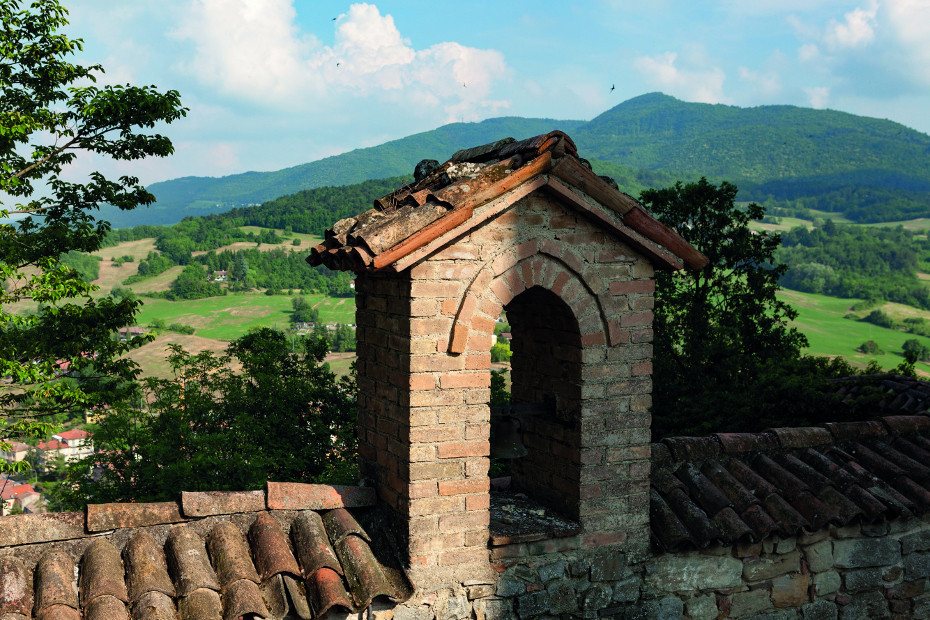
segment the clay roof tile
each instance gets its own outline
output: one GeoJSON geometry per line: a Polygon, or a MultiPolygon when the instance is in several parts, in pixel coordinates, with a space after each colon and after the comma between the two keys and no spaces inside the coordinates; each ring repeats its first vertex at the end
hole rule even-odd
{"type": "Polygon", "coordinates": [[[713,436],[717,438],[726,454],[736,456],[750,453],[769,452],[778,448],[778,441],[775,435],[768,433],[714,433],[713,436]]]}
{"type": "Polygon", "coordinates": [[[228,521],[220,521],[211,530],[207,539],[207,548],[221,586],[224,590],[234,583],[240,580],[248,580],[258,584],[259,578],[251,559],[248,545],[242,533],[236,525],[228,521]]]}
{"type": "Polygon", "coordinates": [[[86,608],[90,602],[99,597],[113,597],[123,602],[128,602],[128,594],[124,578],[124,566],[119,553],[115,546],[106,540],[98,539],[88,546],[81,559],[80,584],[79,588],[81,605],[86,608]]]}
{"type": "Polygon", "coordinates": [[[205,588],[219,591],[220,586],[215,573],[208,559],[204,543],[195,531],[186,525],[178,525],[171,529],[166,542],[166,558],[179,596],[186,596],[198,589],[205,588]]]}
{"type": "Polygon", "coordinates": [[[16,614],[31,615],[33,603],[33,593],[29,585],[29,578],[27,570],[22,560],[16,557],[6,556],[0,558],[0,614],[16,614]]]}
{"type": "Polygon", "coordinates": [[[260,512],[250,528],[249,537],[256,567],[260,576],[263,581],[276,574],[286,572],[295,575],[300,575],[299,568],[289,545],[287,538],[281,526],[269,512],[260,512]]]}
{"type": "Polygon", "coordinates": [[[823,425],[833,436],[837,443],[854,442],[870,439],[887,437],[888,432],[883,424],[877,421],[860,421],[858,422],[849,422],[827,423],[823,425]]]}
{"type": "Polygon", "coordinates": [[[675,513],[668,505],[657,490],[650,489],[650,521],[653,534],[667,551],[672,551],[680,548],[683,543],[691,541],[690,533],[675,513]]]}
{"type": "Polygon", "coordinates": [[[663,439],[663,443],[669,448],[675,460],[680,461],[691,461],[715,458],[721,453],[721,445],[712,437],[673,437],[663,439]]]}
{"type": "Polygon", "coordinates": [[[123,551],[123,555],[127,566],[127,573],[129,585],[129,596],[131,601],[135,602],[148,592],[159,592],[172,597],[176,595],[174,586],[168,574],[167,563],[163,549],[155,540],[149,532],[142,530],[132,536],[123,551]]]}
{"type": "Polygon", "coordinates": [[[56,605],[65,605],[75,609],[79,607],[78,595],[74,577],[76,565],[69,555],[59,550],[51,550],[42,557],[36,567],[34,588],[35,592],[35,608],[37,613],[56,605]]]}
{"type": "Polygon", "coordinates": [[[830,444],[833,440],[832,436],[827,429],[818,427],[786,427],[782,428],[770,428],[765,432],[774,434],[782,448],[793,449],[811,448],[830,444]]]}

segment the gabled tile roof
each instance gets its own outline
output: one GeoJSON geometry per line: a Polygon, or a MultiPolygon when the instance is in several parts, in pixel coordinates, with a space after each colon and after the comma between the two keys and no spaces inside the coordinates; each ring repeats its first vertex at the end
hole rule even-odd
{"type": "Polygon", "coordinates": [[[459,151],[443,164],[433,160],[424,160],[417,166],[414,183],[375,200],[373,208],[354,217],[341,220],[326,232],[324,243],[313,248],[307,262],[339,270],[368,271],[384,269],[401,270],[458,236],[488,220],[533,191],[542,189],[579,211],[647,256],[660,268],[703,267],[708,260],[672,230],[659,222],[633,198],[619,191],[613,180],[595,175],[586,160],[579,158],[575,145],[569,136],[559,130],[520,141],[509,138],[485,145],[459,151]]]}
{"type": "Polygon", "coordinates": [[[784,537],[857,522],[869,523],[930,513],[930,418],[925,415],[897,415],[870,421],[825,424],[821,427],[771,429],[761,433],[718,433],[708,437],[669,437],[652,446],[651,523],[652,537],[659,548],[671,552],[686,548],[703,548],[714,543],[758,542],[774,534],[784,537]]]}
{"type": "Polygon", "coordinates": [[[374,504],[371,489],[314,485],[286,485],[285,490],[270,482],[267,491],[235,493],[183,493],[181,503],[90,505],[86,514],[17,515],[0,518],[0,616],[6,620],[37,618],[49,620],[112,620],[120,618],[202,620],[249,618],[318,618],[331,609],[345,613],[364,610],[377,596],[400,602],[411,596],[410,584],[396,560],[392,539],[376,509],[359,504],[374,504]],[[291,508],[280,508],[282,496],[291,508]]]}

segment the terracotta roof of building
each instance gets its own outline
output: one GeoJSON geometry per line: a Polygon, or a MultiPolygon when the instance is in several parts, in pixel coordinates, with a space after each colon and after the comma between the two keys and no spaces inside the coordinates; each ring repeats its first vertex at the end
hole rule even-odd
{"type": "Polygon", "coordinates": [[[66,441],[70,440],[87,438],[92,435],[90,433],[84,430],[76,429],[65,431],[56,434],[53,436],[66,441]]]}
{"type": "Polygon", "coordinates": [[[672,230],[655,219],[638,201],[620,191],[611,179],[594,174],[586,160],[579,158],[576,147],[570,137],[559,130],[519,141],[508,138],[489,144],[459,151],[443,164],[433,160],[424,160],[417,166],[414,182],[374,201],[373,208],[354,217],[341,220],[325,233],[325,242],[313,248],[307,260],[313,265],[323,264],[332,269],[357,271],[388,269],[400,271],[465,232],[495,216],[536,189],[543,189],[596,222],[648,257],[660,268],[703,267],[708,260],[672,230]]]}
{"type": "Polygon", "coordinates": [[[30,484],[23,483],[21,484],[13,483],[8,480],[4,480],[3,482],[0,482],[0,498],[7,500],[14,499],[28,493],[35,493],[34,487],[30,484]]]}
{"type": "Polygon", "coordinates": [[[758,433],[717,433],[707,437],[669,437],[652,446],[651,526],[654,542],[664,551],[705,547],[714,543],[758,542],[773,534],[788,538],[803,531],[812,532],[832,525],[841,526],[855,522],[869,523],[929,513],[930,504],[930,417],[923,415],[896,415],[863,422],[828,423],[819,427],[777,428],[758,433]]]}
{"type": "Polygon", "coordinates": [[[66,620],[162,619],[201,620],[252,618],[318,618],[331,609],[345,613],[365,610],[374,598],[385,597],[397,603],[411,596],[410,584],[397,561],[392,536],[375,507],[372,489],[295,484],[269,483],[266,491],[231,493],[183,493],[181,502],[89,505],[86,513],[15,515],[0,518],[0,617],[10,620],[32,618],[66,620]]]}

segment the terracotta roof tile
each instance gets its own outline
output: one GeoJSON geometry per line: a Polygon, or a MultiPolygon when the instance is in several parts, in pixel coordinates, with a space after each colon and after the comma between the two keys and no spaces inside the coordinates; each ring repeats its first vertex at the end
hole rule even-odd
{"type": "Polygon", "coordinates": [[[742,520],[731,507],[726,507],[714,515],[713,520],[718,527],[721,533],[721,539],[724,544],[732,544],[744,541],[752,541],[755,536],[754,530],[742,520]]]}
{"type": "Polygon", "coordinates": [[[720,489],[727,497],[738,512],[744,511],[752,505],[759,503],[759,499],[727,470],[720,465],[720,463],[714,461],[705,463],[702,469],[702,473],[720,489]]]}
{"type": "MultiPolygon", "coordinates": [[[[223,618],[316,618],[332,608],[354,613],[366,609],[374,598],[385,597],[400,603],[413,594],[379,510],[372,508],[351,512],[343,508],[327,511],[267,510],[194,517],[181,524],[144,525],[90,534],[70,516],[45,521],[69,525],[63,530],[51,528],[48,541],[38,540],[33,522],[16,516],[0,517],[0,532],[26,524],[29,536],[10,535],[0,558],[0,617],[18,620],[32,617],[56,620],[139,618],[155,620],[219,620],[223,618]],[[64,534],[67,544],[58,542],[64,534]]],[[[117,505],[113,514],[148,514],[142,503],[127,512],[117,505]]]]}
{"type": "Polygon", "coordinates": [[[38,563],[35,574],[35,608],[38,613],[57,605],[67,606],[76,610],[79,606],[78,595],[74,578],[75,564],[71,557],[59,550],[52,550],[45,554],[38,563]]]}
{"type": "Polygon", "coordinates": [[[616,189],[616,184],[597,176],[580,157],[570,137],[559,131],[551,132],[519,141],[510,138],[456,152],[446,163],[424,160],[416,168],[414,182],[374,201],[374,208],[336,223],[325,234],[325,241],[312,249],[307,261],[314,265],[323,264],[332,269],[357,271],[407,268],[411,259],[434,249],[431,244],[471,229],[497,214],[499,210],[482,208],[499,200],[511,205],[531,191],[544,189],[598,222],[652,259],[658,267],[676,269],[684,265],[701,268],[708,260],[684,241],[677,233],[660,223],[635,200],[616,189]],[[576,195],[569,187],[581,190],[596,201],[594,206],[576,195]]]}
{"type": "Polygon", "coordinates": [[[731,455],[736,455],[757,452],[761,452],[772,451],[778,448],[778,441],[776,436],[770,433],[715,433],[714,435],[722,446],[725,453],[731,455]]]}
{"type": "Polygon", "coordinates": [[[887,436],[887,431],[882,423],[874,420],[872,421],[849,422],[833,423],[827,423],[823,425],[834,437],[835,441],[840,443],[854,441],[860,441],[864,439],[879,438],[887,436]]]}
{"type": "Polygon", "coordinates": [[[689,461],[700,460],[717,457],[721,452],[721,444],[712,437],[673,437],[663,439],[663,443],[669,448],[674,459],[680,461],[689,461]]]}
{"type": "Polygon", "coordinates": [[[677,470],[676,475],[685,485],[702,509],[709,515],[714,515],[724,509],[733,505],[723,492],[718,488],[692,463],[685,463],[677,470]]]}
{"type": "MultiPolygon", "coordinates": [[[[819,428],[774,428],[762,433],[718,433],[706,438],[671,438],[653,446],[651,498],[652,540],[667,551],[706,546],[711,539],[727,542],[763,539],[775,533],[786,536],[859,521],[868,523],[930,513],[930,442],[923,433],[930,434],[930,415],[888,415],[879,420],[825,424],[819,428]],[[722,450],[714,451],[710,442],[718,442],[722,450]]],[[[895,377],[881,376],[883,388],[894,394],[924,395],[930,403],[930,385],[895,377]]],[[[861,384],[841,383],[848,395],[861,388],[861,384]]]]}
{"type": "Polygon", "coordinates": [[[824,428],[814,427],[789,427],[787,428],[777,428],[767,429],[766,432],[774,434],[777,438],[781,448],[794,449],[816,447],[832,443],[832,436],[829,431],[824,428]]]}
{"type": "Polygon", "coordinates": [[[100,597],[112,597],[124,602],[128,602],[128,594],[124,578],[124,566],[117,548],[107,540],[98,539],[87,548],[82,556],[79,587],[81,605],[86,608],[91,602],[100,597]]]}
{"type": "Polygon", "coordinates": [[[285,572],[295,575],[300,574],[297,562],[292,553],[285,534],[281,526],[269,512],[260,512],[249,530],[249,538],[255,553],[254,557],[257,570],[263,581],[277,574],[285,572]]]}
{"type": "Polygon", "coordinates": [[[10,613],[27,615],[31,614],[33,602],[33,593],[29,586],[29,579],[28,572],[22,560],[16,557],[5,556],[0,558],[0,614],[10,613]]]}
{"type": "Polygon", "coordinates": [[[127,566],[128,586],[130,599],[134,601],[138,600],[145,594],[151,592],[159,592],[168,596],[174,597],[176,593],[174,586],[168,574],[166,558],[163,549],[147,531],[142,530],[132,536],[124,549],[123,554],[127,566]]]}
{"type": "Polygon", "coordinates": [[[259,583],[259,578],[251,559],[247,542],[238,527],[229,521],[221,521],[212,528],[207,539],[207,547],[221,587],[225,589],[235,582],[243,579],[251,581],[255,584],[259,583]]]}

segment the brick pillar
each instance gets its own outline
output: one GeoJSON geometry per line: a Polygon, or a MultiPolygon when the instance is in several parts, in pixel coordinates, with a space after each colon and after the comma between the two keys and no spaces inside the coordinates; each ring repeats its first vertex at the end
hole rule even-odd
{"type": "Polygon", "coordinates": [[[460,298],[466,283],[452,278],[441,261],[429,261],[399,275],[380,276],[360,275],[356,281],[357,293],[360,455],[362,475],[376,484],[381,501],[392,508],[399,528],[406,537],[410,568],[418,588],[427,588],[450,582],[491,576],[488,556],[489,456],[490,338],[479,334],[469,339],[467,352],[450,355],[446,350],[452,323],[451,304],[442,302],[460,298]]]}
{"type": "Polygon", "coordinates": [[[552,401],[560,416],[528,429],[528,442],[535,455],[517,467],[517,480],[531,495],[582,523],[581,541],[592,546],[617,545],[633,557],[643,557],[648,550],[649,417],[651,386],[653,268],[648,260],[544,194],[533,194],[399,274],[358,274],[357,287],[360,458],[363,475],[377,487],[380,500],[392,510],[404,540],[415,585],[422,589],[491,575],[488,549],[490,348],[494,322],[505,305],[514,312],[517,356],[514,367],[515,395],[531,404],[552,401]]]}

